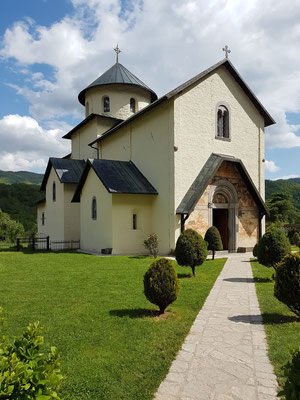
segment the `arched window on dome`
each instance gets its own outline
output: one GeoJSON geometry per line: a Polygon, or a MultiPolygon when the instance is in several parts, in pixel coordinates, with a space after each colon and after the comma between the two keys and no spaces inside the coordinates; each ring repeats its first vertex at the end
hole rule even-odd
{"type": "Polygon", "coordinates": [[[52,189],[52,199],[54,203],[56,200],[56,184],[57,183],[53,182],[52,189]]]}
{"type": "Polygon", "coordinates": [[[133,113],[137,112],[136,111],[136,100],[133,98],[131,98],[130,101],[130,111],[133,113]]]}
{"type": "Polygon", "coordinates": [[[106,95],[103,99],[103,112],[110,112],[110,98],[107,96],[106,95]]]}
{"type": "Polygon", "coordinates": [[[230,138],[229,125],[229,113],[228,108],[224,105],[222,104],[217,107],[217,117],[216,115],[217,123],[217,138],[223,138],[228,139],[230,138]]]}
{"type": "Polygon", "coordinates": [[[96,197],[93,197],[91,207],[91,216],[93,220],[97,220],[97,204],[96,197]]]}

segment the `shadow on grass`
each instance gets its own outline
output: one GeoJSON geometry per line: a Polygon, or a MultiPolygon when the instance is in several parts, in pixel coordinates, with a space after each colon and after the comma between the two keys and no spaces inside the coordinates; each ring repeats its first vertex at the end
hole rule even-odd
{"type": "Polygon", "coordinates": [[[294,322],[300,322],[300,318],[296,316],[282,315],[283,314],[273,313],[265,313],[261,315],[238,315],[230,317],[228,317],[229,320],[235,322],[239,323],[238,322],[261,325],[262,324],[271,324],[269,325],[276,324],[282,324],[294,322]]]}
{"type": "Polygon", "coordinates": [[[234,282],[255,283],[253,282],[261,283],[265,283],[272,282],[272,279],[268,278],[262,278],[256,277],[254,278],[227,278],[223,279],[223,281],[234,282]]]}
{"type": "Polygon", "coordinates": [[[112,316],[116,316],[121,318],[126,317],[133,318],[131,319],[150,317],[156,317],[160,315],[159,310],[154,310],[139,308],[135,309],[124,309],[110,310],[109,313],[112,316]]]}
{"type": "Polygon", "coordinates": [[[146,259],[151,257],[148,255],[137,255],[135,256],[130,256],[127,258],[132,259],[146,259]]]}
{"type": "Polygon", "coordinates": [[[186,273],[178,273],[177,275],[179,279],[190,278],[192,278],[192,274],[186,273]]]}

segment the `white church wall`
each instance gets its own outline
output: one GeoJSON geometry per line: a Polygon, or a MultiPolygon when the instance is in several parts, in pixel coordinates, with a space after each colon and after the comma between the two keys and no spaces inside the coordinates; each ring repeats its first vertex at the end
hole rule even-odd
{"type": "Polygon", "coordinates": [[[133,114],[130,110],[130,98],[134,98],[136,101],[136,111],[140,110],[151,103],[151,97],[149,92],[137,86],[124,84],[120,85],[114,85],[106,85],[99,87],[92,87],[86,91],[85,100],[86,107],[88,102],[89,114],[94,113],[99,114],[104,113],[103,104],[103,98],[108,96],[110,100],[110,111],[105,113],[105,114],[122,119],[126,119],[133,114]]]}
{"type": "Polygon", "coordinates": [[[42,214],[44,213],[45,216],[46,202],[42,202],[44,203],[39,203],[37,206],[37,225],[38,233],[41,234],[46,235],[46,219],[44,219],[44,226],[42,223],[42,214]]]}
{"type": "Polygon", "coordinates": [[[130,145],[130,126],[128,125],[121,130],[115,134],[113,134],[100,143],[99,157],[102,159],[113,160],[125,161],[129,161],[131,152],[130,145]]]}
{"type": "Polygon", "coordinates": [[[152,206],[154,195],[112,194],[112,209],[113,231],[113,254],[135,254],[148,253],[143,244],[144,239],[152,232],[152,206]],[[133,229],[133,215],[136,214],[136,229],[133,229]]]}
{"type": "Polygon", "coordinates": [[[88,175],[83,188],[80,201],[80,245],[81,249],[88,251],[100,253],[102,248],[112,248],[112,196],[105,188],[93,170],[91,169],[88,175]],[[91,213],[92,200],[95,196],[97,203],[97,219],[93,221],[91,213]]]}
{"type": "MultiPolygon", "coordinates": [[[[262,161],[264,155],[263,118],[245,93],[224,66],[220,68],[176,97],[174,104],[175,146],[178,146],[178,150],[175,154],[175,209],[178,206],[185,194],[212,152],[233,156],[242,160],[254,183],[263,196],[264,192],[264,165],[262,161]],[[230,141],[215,138],[216,132],[216,106],[221,103],[227,105],[230,115],[230,141]]],[[[176,236],[181,232],[178,228],[176,236]]]]}
{"type": "Polygon", "coordinates": [[[45,218],[45,225],[43,231],[46,234],[50,236],[50,240],[54,240],[61,241],[65,239],[64,236],[64,190],[63,185],[60,181],[54,169],[51,168],[46,187],[46,195],[45,218]],[[56,188],[56,201],[53,201],[52,192],[53,194],[53,182],[55,182],[56,188]]]}
{"type": "Polygon", "coordinates": [[[65,240],[80,240],[80,203],[71,203],[77,184],[64,184],[64,236],[65,240]]]}

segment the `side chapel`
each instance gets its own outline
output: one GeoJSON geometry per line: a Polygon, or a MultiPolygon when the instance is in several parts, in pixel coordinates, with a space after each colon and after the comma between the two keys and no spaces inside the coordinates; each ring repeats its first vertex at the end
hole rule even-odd
{"type": "Polygon", "coordinates": [[[38,232],[50,236],[51,240],[80,240],[81,250],[100,253],[104,249],[111,248],[113,254],[135,254],[145,252],[142,241],[154,231],[159,237],[159,254],[169,254],[175,247],[177,238],[184,229],[193,228],[203,236],[212,224],[220,230],[224,248],[232,252],[251,250],[264,231],[264,216],[267,212],[264,200],[264,128],[275,123],[273,119],[242,78],[228,58],[227,49],[225,58],[158,99],[156,93],[121,64],[118,59],[120,49],[116,47],[117,59],[114,65],[79,93],[78,100],[85,108],[85,118],[62,138],[71,141],[71,153],[63,158],[50,158],[41,187],[46,199],[38,204],[38,232]]]}

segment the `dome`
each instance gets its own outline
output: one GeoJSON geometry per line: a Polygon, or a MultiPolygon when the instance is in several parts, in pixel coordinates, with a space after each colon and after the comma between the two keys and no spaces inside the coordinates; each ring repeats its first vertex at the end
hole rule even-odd
{"type": "Polygon", "coordinates": [[[106,85],[116,84],[120,84],[133,85],[138,86],[146,90],[150,93],[152,102],[157,99],[156,93],[152,90],[133,74],[120,63],[116,62],[113,66],[104,73],[87,87],[80,92],[78,96],[79,102],[83,105],[85,105],[85,96],[86,92],[89,88],[106,85]]]}

